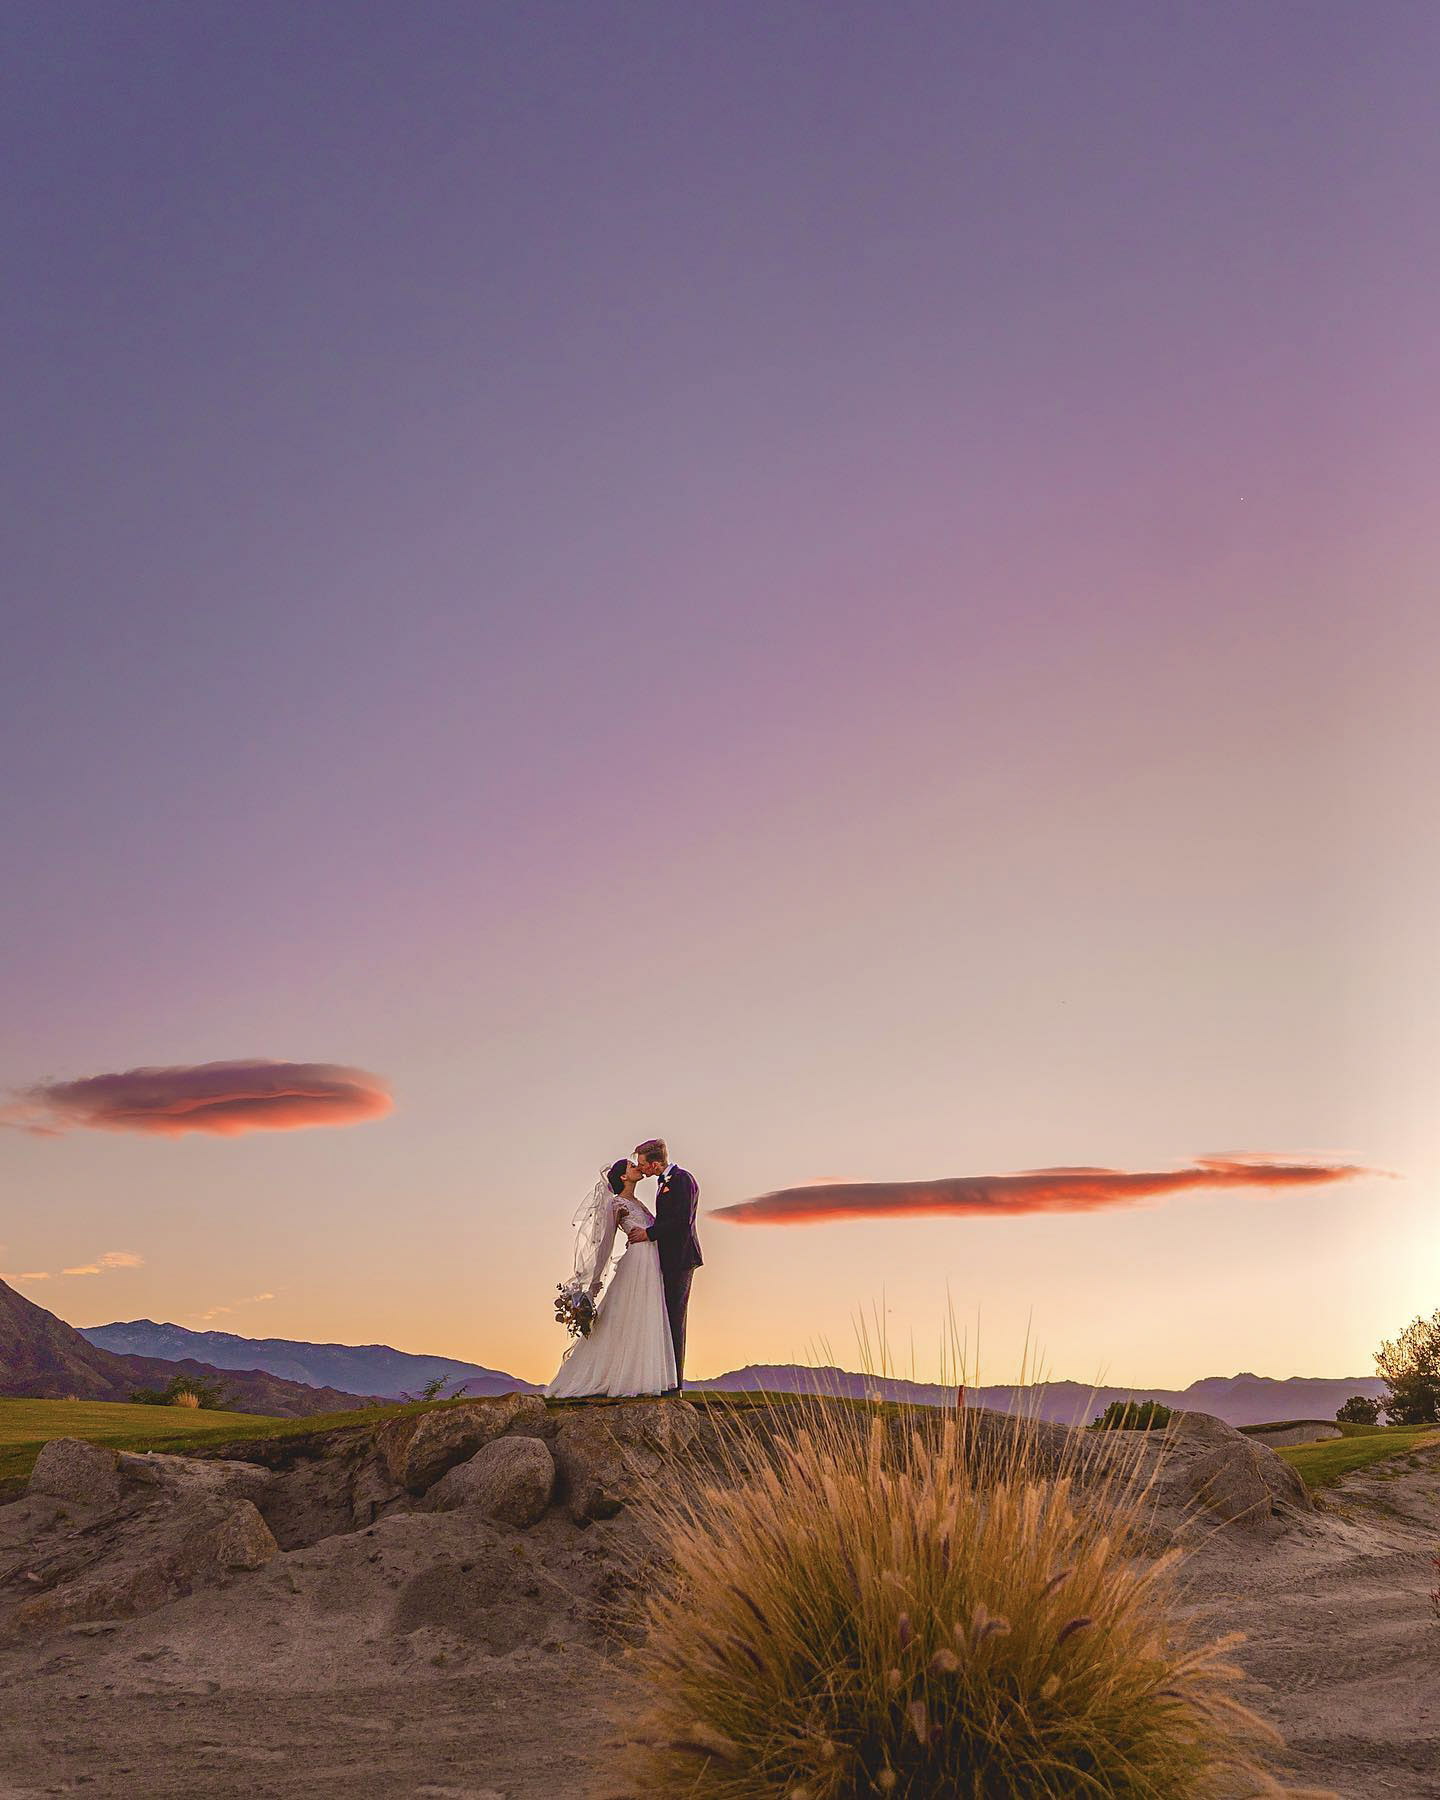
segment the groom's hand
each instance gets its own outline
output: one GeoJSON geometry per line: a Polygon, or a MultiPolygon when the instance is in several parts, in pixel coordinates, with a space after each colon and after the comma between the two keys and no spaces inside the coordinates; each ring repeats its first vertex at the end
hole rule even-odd
{"type": "Polygon", "coordinates": [[[647,1241],[648,1235],[646,1230],[635,1226],[627,1232],[628,1241],[633,1244],[647,1241]]]}

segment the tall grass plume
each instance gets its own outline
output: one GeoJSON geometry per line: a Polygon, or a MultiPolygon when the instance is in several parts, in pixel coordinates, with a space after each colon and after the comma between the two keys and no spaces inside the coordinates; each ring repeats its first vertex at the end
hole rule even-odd
{"type": "Polygon", "coordinates": [[[1205,1642],[1176,1608],[1177,1553],[1146,1557],[1133,1554],[1143,1495],[1134,1464],[1113,1459],[1077,1484],[1080,1435],[958,1408],[919,1420],[896,1410],[814,1401],[793,1403],[789,1429],[731,1445],[732,1468],[657,1503],[666,1569],[645,1600],[639,1702],[626,1701],[622,1791],[725,1800],[845,1800],[872,1795],[970,1800],[1217,1800],[1285,1792],[1270,1770],[1280,1739],[1236,1697],[1241,1674],[1226,1658],[1238,1635],[1205,1642]]]}

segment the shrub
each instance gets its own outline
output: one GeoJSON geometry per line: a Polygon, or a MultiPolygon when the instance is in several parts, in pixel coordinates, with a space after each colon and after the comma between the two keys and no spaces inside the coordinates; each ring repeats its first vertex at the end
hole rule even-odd
{"type": "Polygon", "coordinates": [[[1092,1430],[1141,1430],[1162,1429],[1168,1425],[1172,1417],[1171,1409],[1157,1401],[1112,1401],[1093,1423],[1092,1430]]]}
{"type": "Polygon", "coordinates": [[[1033,1431],[984,1429],[977,1414],[951,1413],[927,1428],[846,1428],[812,1409],[793,1440],[743,1444],[730,1482],[682,1484],[654,1502],[666,1559],[647,1587],[640,1705],[625,1707],[624,1792],[692,1796],[699,1800],[850,1800],[878,1794],[901,1800],[1078,1800],[1180,1800],[1283,1792],[1263,1766],[1278,1737],[1233,1698],[1238,1674],[1223,1658],[1236,1636],[1207,1644],[1174,1603],[1178,1552],[1141,1564],[1122,1548],[1141,1503],[1134,1456],[1103,1459],[1121,1473],[1074,1490],[1072,1453],[1046,1468],[1033,1431]]]}
{"type": "Polygon", "coordinates": [[[1377,1423],[1381,1408],[1379,1401],[1362,1395],[1354,1395],[1347,1399],[1337,1411],[1335,1415],[1337,1422],[1373,1425],[1377,1423]]]}
{"type": "Polygon", "coordinates": [[[1376,1367],[1389,1390],[1383,1407],[1391,1424],[1419,1424],[1440,1422],[1440,1309],[1428,1320],[1417,1317],[1393,1340],[1386,1340],[1375,1354],[1376,1367]]]}
{"type": "Polygon", "coordinates": [[[143,1388],[134,1391],[131,1396],[131,1403],[160,1406],[179,1405],[210,1409],[222,1409],[229,1404],[230,1397],[220,1384],[204,1378],[177,1374],[163,1389],[143,1388]]]}

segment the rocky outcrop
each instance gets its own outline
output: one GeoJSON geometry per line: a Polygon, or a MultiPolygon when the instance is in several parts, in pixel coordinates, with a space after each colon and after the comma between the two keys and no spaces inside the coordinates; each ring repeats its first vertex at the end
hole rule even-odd
{"type": "Polygon", "coordinates": [[[48,1496],[85,1508],[112,1509],[120,1504],[121,1488],[117,1455],[113,1450],[76,1439],[63,1438],[50,1441],[42,1447],[29,1479],[27,1495],[48,1496]]]}
{"type": "Polygon", "coordinates": [[[658,1404],[643,1402],[579,1409],[563,1414],[553,1440],[554,1458],[560,1474],[565,1501],[573,1521],[582,1525],[613,1516],[623,1506],[641,1496],[662,1474],[668,1462],[690,1449],[698,1435],[695,1406],[679,1398],[658,1404]]]}
{"type": "Polygon", "coordinates": [[[1083,1443],[1083,1465],[1092,1472],[1105,1473],[1119,1466],[1134,1471],[1134,1482],[1145,1487],[1145,1508],[1160,1538],[1201,1536],[1221,1525],[1263,1535],[1277,1535],[1298,1519],[1314,1511],[1314,1501],[1299,1474],[1275,1452],[1212,1415],[1182,1411],[1174,1416],[1165,1431],[1088,1433],[1083,1443]]]}
{"type": "Polygon", "coordinates": [[[541,1439],[529,1437],[500,1437],[489,1443],[468,1460],[451,1468],[430,1491],[430,1502],[440,1511],[474,1506],[487,1519],[525,1529],[537,1522],[549,1506],[556,1482],[556,1467],[550,1451],[541,1439]]]}
{"type": "Polygon", "coordinates": [[[1204,1510],[1223,1522],[1268,1528],[1283,1523],[1287,1514],[1313,1511],[1313,1499],[1297,1471],[1271,1450],[1223,1422],[1203,1414],[1184,1413],[1173,1424],[1169,1434],[1171,1451],[1187,1463],[1183,1475],[1189,1491],[1204,1510]]]}
{"type": "Polygon", "coordinates": [[[482,1446],[503,1435],[524,1432],[539,1434],[546,1425],[545,1401],[535,1394],[510,1394],[505,1396],[440,1407],[422,1413],[401,1415],[385,1424],[377,1434],[377,1446],[393,1479],[411,1494],[425,1493],[448,1469],[474,1455],[482,1446]]]}
{"type": "Polygon", "coordinates": [[[239,1572],[260,1569],[278,1553],[277,1541],[255,1503],[273,1480],[268,1472],[240,1464],[130,1455],[72,1440],[56,1440],[41,1449],[23,1502],[0,1510],[0,1584],[21,1598],[12,1615],[13,1626],[25,1630],[123,1618],[145,1612],[204,1587],[225,1585],[239,1572]]]}

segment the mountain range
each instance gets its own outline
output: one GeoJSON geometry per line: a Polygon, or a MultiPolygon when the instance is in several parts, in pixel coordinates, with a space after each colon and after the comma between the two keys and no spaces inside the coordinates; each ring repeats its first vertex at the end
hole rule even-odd
{"type": "MultiPolygon", "coordinates": [[[[397,1399],[442,1376],[456,1393],[487,1394],[509,1391],[537,1392],[538,1386],[510,1374],[457,1359],[400,1352],[387,1345],[350,1346],[281,1339],[249,1339],[229,1332],[198,1332],[170,1323],[139,1320],[84,1328],[83,1337],[108,1352],[152,1358],[194,1358],[223,1369],[265,1370],[288,1381],[350,1389],[397,1399]]],[[[1173,1408],[1207,1412],[1237,1426],[1301,1418],[1331,1419],[1342,1402],[1356,1393],[1379,1399],[1386,1389],[1374,1376],[1269,1378],[1247,1373],[1197,1380],[1184,1389],[1097,1387],[1073,1381],[1050,1382],[1022,1388],[999,1384],[966,1389],[968,1404],[1009,1411],[1019,1404],[1044,1419],[1063,1424],[1085,1423],[1114,1399],[1155,1399],[1173,1408]]],[[[817,1392],[855,1397],[873,1396],[919,1404],[950,1404],[955,1388],[840,1370],[787,1365],[754,1365],[687,1385],[699,1391],[817,1392]]]]}
{"type": "Polygon", "coordinates": [[[162,1359],[143,1354],[118,1354],[89,1342],[81,1333],[0,1281],[0,1396],[128,1401],[137,1388],[162,1387],[178,1374],[221,1381],[235,1410],[279,1416],[300,1416],[351,1409],[371,1403],[367,1397],[322,1386],[283,1379],[252,1361],[246,1369],[222,1369],[191,1357],[162,1359]]]}
{"type": "Polygon", "coordinates": [[[429,1382],[441,1378],[451,1384],[449,1391],[483,1396],[512,1391],[538,1392],[540,1388],[510,1374],[442,1356],[406,1353],[381,1344],[353,1346],[272,1338],[250,1339],[225,1331],[194,1331],[176,1324],[145,1319],[81,1328],[81,1336],[108,1352],[171,1359],[194,1357],[223,1370],[262,1369],[292,1382],[397,1398],[420,1391],[429,1382]]]}

